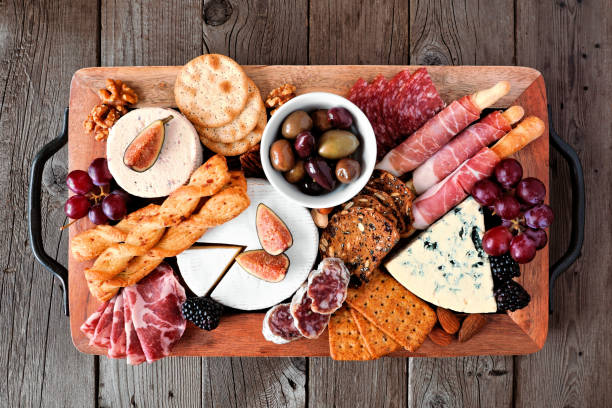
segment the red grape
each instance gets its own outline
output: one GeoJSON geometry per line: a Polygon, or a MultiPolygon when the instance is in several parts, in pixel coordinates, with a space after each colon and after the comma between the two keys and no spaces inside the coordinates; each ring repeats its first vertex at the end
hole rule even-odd
{"type": "Polygon", "coordinates": [[[515,261],[520,264],[528,263],[535,257],[536,253],[536,243],[525,234],[519,234],[513,238],[510,244],[510,254],[515,261]]]}
{"type": "Polygon", "coordinates": [[[547,228],[551,225],[554,219],[554,215],[552,209],[548,205],[542,204],[529,209],[525,213],[525,221],[526,225],[532,228],[536,229],[541,228],[539,229],[547,228]]]}
{"type": "Polygon", "coordinates": [[[89,211],[88,215],[91,222],[98,225],[105,224],[108,222],[108,219],[106,215],[105,215],[101,205],[93,205],[89,210],[89,211]]]}
{"type": "Polygon", "coordinates": [[[88,199],[83,195],[78,194],[70,197],[66,202],[64,208],[65,213],[69,218],[74,219],[79,219],[83,217],[87,214],[90,207],[90,203],[88,199]]]}
{"type": "Polygon", "coordinates": [[[495,213],[504,219],[509,220],[513,219],[520,215],[520,204],[517,199],[513,196],[509,195],[502,196],[502,198],[495,202],[494,207],[495,213]]]}
{"type": "Polygon", "coordinates": [[[106,158],[98,158],[93,160],[88,169],[88,173],[92,180],[95,185],[101,185],[110,183],[112,179],[112,175],[109,171],[106,158]]]}
{"type": "Polygon", "coordinates": [[[546,193],[546,188],[544,184],[539,180],[533,177],[529,177],[524,179],[519,182],[516,188],[516,195],[525,203],[533,205],[537,205],[543,203],[546,193]]]}
{"type": "Polygon", "coordinates": [[[85,171],[81,170],[73,170],[67,175],[66,182],[69,189],[74,192],[78,194],[84,195],[91,191],[93,187],[93,183],[89,175],[85,171]]]}
{"type": "Polygon", "coordinates": [[[513,238],[512,233],[506,227],[502,226],[497,226],[487,231],[484,235],[482,240],[482,244],[484,251],[488,254],[492,256],[499,256],[509,251],[510,243],[513,238]]]}
{"type": "Polygon", "coordinates": [[[536,229],[526,228],[523,233],[531,239],[533,240],[536,246],[536,249],[540,249],[546,246],[548,240],[547,236],[546,231],[540,229],[536,229]]]}
{"type": "Polygon", "coordinates": [[[476,201],[482,206],[489,206],[494,204],[498,200],[502,197],[502,191],[499,185],[489,179],[484,179],[477,182],[472,189],[472,195],[476,201]]]}
{"type": "Polygon", "coordinates": [[[109,219],[114,220],[120,220],[125,216],[126,212],[126,203],[122,196],[118,194],[109,194],[103,199],[102,204],[102,209],[104,213],[109,219]]]}
{"type": "Polygon", "coordinates": [[[329,121],[333,127],[343,129],[349,129],[353,122],[352,114],[346,109],[341,107],[336,107],[328,110],[327,115],[329,121]]]}
{"type": "Polygon", "coordinates": [[[124,200],[126,204],[126,205],[130,203],[131,199],[131,197],[127,192],[119,188],[114,190],[109,194],[116,194],[121,196],[124,200]]]}
{"type": "Polygon", "coordinates": [[[494,170],[494,173],[497,180],[505,189],[510,189],[516,185],[521,179],[523,175],[523,170],[521,165],[518,161],[514,159],[509,158],[503,160],[497,164],[494,170]]]}

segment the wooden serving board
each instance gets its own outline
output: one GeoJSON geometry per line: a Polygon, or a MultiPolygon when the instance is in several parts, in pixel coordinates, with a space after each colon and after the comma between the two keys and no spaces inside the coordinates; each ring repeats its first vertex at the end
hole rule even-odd
{"type": "MultiPolygon", "coordinates": [[[[541,349],[546,340],[548,324],[549,253],[547,248],[539,251],[534,261],[521,268],[522,274],[518,280],[532,296],[528,307],[513,313],[488,315],[489,322],[480,333],[465,343],[455,341],[446,347],[440,347],[427,340],[417,352],[398,351],[394,356],[424,356],[428,357],[532,353],[541,349]]],[[[69,143],[69,170],[86,169],[93,158],[105,156],[105,143],[97,141],[83,130],[83,123],[92,107],[99,102],[97,90],[104,87],[105,78],[121,79],[136,90],[140,99],[137,107],[153,106],[174,107],[173,85],[180,66],[162,66],[158,67],[98,67],[81,69],[73,75],[70,94],[69,143]]],[[[184,335],[171,354],[178,356],[329,356],[327,332],[317,340],[300,340],[284,345],[277,345],[266,341],[261,334],[263,313],[241,313],[224,316],[219,327],[211,332],[201,330],[189,323],[184,335]]],[[[466,66],[427,66],[440,95],[447,103],[476,90],[490,87],[499,80],[509,80],[512,87],[510,93],[496,104],[495,108],[502,108],[519,103],[529,115],[537,115],[548,125],[546,92],[542,76],[537,70],[524,67],[466,66]]],[[[419,66],[244,66],[245,70],[264,94],[284,83],[295,84],[299,94],[315,91],[326,91],[344,95],[359,77],[370,80],[380,73],[389,78],[404,68],[414,71],[419,66]]],[[[78,262],[69,253],[69,284],[70,318],[72,338],[77,349],[85,353],[105,354],[106,350],[88,345],[88,338],[78,329],[88,316],[98,308],[100,302],[89,294],[83,271],[93,262],[78,262]]],[[[537,177],[549,187],[549,142],[547,129],[544,135],[516,155],[524,167],[525,175],[537,177]]],[[[70,238],[80,232],[93,226],[88,219],[81,219],[70,228],[70,238]]]]}

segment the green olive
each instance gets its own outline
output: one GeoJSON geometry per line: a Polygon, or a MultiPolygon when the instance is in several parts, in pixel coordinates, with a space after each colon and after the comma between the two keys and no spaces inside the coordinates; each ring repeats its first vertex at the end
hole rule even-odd
{"type": "Polygon", "coordinates": [[[324,132],[319,141],[318,154],[327,159],[340,159],[348,156],[354,153],[359,146],[359,140],[354,134],[348,131],[335,129],[324,132]]]}
{"type": "Polygon", "coordinates": [[[288,171],[293,168],[295,163],[295,159],[293,151],[290,143],[285,139],[281,139],[274,142],[271,146],[269,151],[271,164],[276,170],[283,171],[288,171]]]}
{"type": "Polygon", "coordinates": [[[290,139],[294,139],[297,135],[303,131],[312,129],[313,122],[310,116],[304,111],[299,110],[293,112],[283,121],[282,128],[282,134],[285,138],[290,139]]]}
{"type": "Polygon", "coordinates": [[[304,164],[301,160],[297,162],[296,163],[293,168],[286,172],[284,174],[285,179],[290,183],[294,184],[298,182],[304,178],[305,173],[304,164]]]}

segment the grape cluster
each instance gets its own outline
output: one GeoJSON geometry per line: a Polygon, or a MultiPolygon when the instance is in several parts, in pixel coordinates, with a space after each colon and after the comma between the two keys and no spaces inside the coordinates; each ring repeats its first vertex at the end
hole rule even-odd
{"type": "Polygon", "coordinates": [[[129,194],[118,188],[111,190],[112,177],[105,158],[96,158],[90,165],[87,171],[79,170],[73,170],[67,175],[66,182],[69,189],[75,193],[66,202],[64,207],[65,215],[74,220],[87,216],[95,224],[106,224],[109,220],[117,221],[123,218],[127,212],[127,205],[130,199],[129,194]]]}
{"type": "Polygon", "coordinates": [[[471,193],[475,200],[482,206],[488,207],[498,216],[502,219],[501,225],[491,228],[484,234],[482,242],[484,251],[491,256],[500,256],[507,253],[517,262],[521,264],[530,262],[535,256],[537,251],[545,246],[548,240],[545,229],[551,225],[554,219],[554,215],[552,209],[544,203],[546,192],[545,185],[539,180],[533,177],[523,178],[523,170],[521,164],[513,159],[504,159],[495,167],[493,178],[481,180],[474,185],[471,193]]]}

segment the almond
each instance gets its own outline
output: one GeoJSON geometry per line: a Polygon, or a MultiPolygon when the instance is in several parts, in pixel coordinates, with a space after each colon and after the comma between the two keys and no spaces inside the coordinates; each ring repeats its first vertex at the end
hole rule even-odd
{"type": "Polygon", "coordinates": [[[327,208],[323,208],[317,209],[318,212],[324,215],[328,215],[329,214],[333,211],[334,207],[329,207],[327,208]]]}
{"type": "Polygon", "coordinates": [[[315,224],[318,228],[324,229],[328,226],[329,219],[327,214],[323,214],[316,210],[317,209],[312,209],[311,211],[311,215],[315,224]]]}
{"type": "Polygon", "coordinates": [[[460,323],[459,319],[455,314],[455,313],[445,308],[437,307],[436,312],[439,322],[444,331],[449,334],[454,334],[458,331],[460,327],[460,323]]]}
{"type": "Polygon", "coordinates": [[[452,341],[452,336],[443,330],[437,327],[434,327],[432,331],[430,332],[428,336],[432,342],[440,346],[448,346],[452,341]]]}
{"type": "Polygon", "coordinates": [[[464,342],[470,339],[476,334],[484,327],[488,320],[481,314],[468,314],[468,315],[463,322],[460,330],[458,336],[459,342],[464,342]]]}

